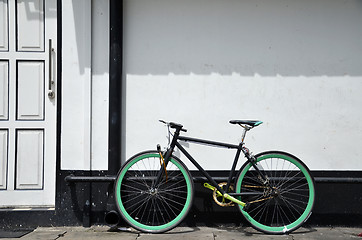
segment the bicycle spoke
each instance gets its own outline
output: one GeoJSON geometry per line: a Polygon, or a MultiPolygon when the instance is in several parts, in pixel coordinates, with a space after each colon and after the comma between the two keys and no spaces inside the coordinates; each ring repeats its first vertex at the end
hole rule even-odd
{"type": "Polygon", "coordinates": [[[167,208],[170,209],[174,216],[175,217],[177,216],[174,212],[170,207],[166,205],[166,206],[164,205],[166,204],[168,203],[166,201],[165,204],[164,203],[164,202],[160,197],[159,201],[160,199],[160,204],[162,205],[162,209],[165,209],[166,214],[168,215],[168,219],[172,219],[172,217],[170,215],[169,211],[167,211],[167,208]]]}
{"type": "MultiPolygon", "coordinates": [[[[281,212],[282,212],[287,220],[287,222],[288,224],[292,222],[289,218],[287,214],[285,212],[281,206],[280,208],[281,212]]],[[[294,219],[296,219],[293,213],[291,212],[293,215],[294,219]]],[[[284,221],[283,220],[283,225],[286,225],[284,221]]]]}
{"type": "Polygon", "coordinates": [[[185,185],[182,185],[178,187],[176,187],[172,189],[163,189],[162,192],[171,192],[169,191],[176,192],[185,193],[188,191],[179,191],[175,189],[186,188],[187,187],[186,183],[185,185]]]}
{"type": "Polygon", "coordinates": [[[290,201],[297,202],[298,203],[302,203],[304,205],[308,204],[307,203],[307,202],[293,198],[289,197],[283,196],[283,198],[288,199],[290,201]]]}
{"type": "Polygon", "coordinates": [[[282,200],[285,204],[289,211],[293,216],[294,219],[298,219],[297,218],[294,214],[294,211],[298,212],[299,215],[299,212],[294,206],[290,205],[291,204],[282,197],[281,200],[282,198],[282,200]],[[292,209],[290,208],[291,206],[292,208],[292,209]]]}
{"type": "Polygon", "coordinates": [[[141,192],[141,190],[133,186],[126,184],[122,184],[123,187],[130,188],[134,189],[140,192],[141,192]]]}
{"type": "Polygon", "coordinates": [[[174,211],[175,208],[175,210],[179,211],[179,209],[178,209],[174,207],[174,210],[173,207],[172,209],[172,205],[170,205],[161,195],[160,198],[161,202],[165,203],[165,207],[166,205],[172,212],[175,217],[178,215],[174,212],[174,211]]]}
{"type": "Polygon", "coordinates": [[[134,193],[135,194],[128,195],[126,196],[130,198],[122,203],[126,204],[130,201],[135,201],[137,198],[142,197],[144,197],[142,196],[146,194],[141,194],[141,195],[134,193]],[[135,195],[136,195],[136,197],[132,197],[135,195]]]}
{"type": "MultiPolygon", "coordinates": [[[[292,179],[301,173],[299,172],[296,173],[296,174],[284,181],[280,181],[282,182],[276,187],[280,188],[283,187],[286,183],[290,182],[290,179],[292,179]]],[[[294,184],[298,182],[299,181],[304,180],[301,178],[296,182],[294,182],[294,184]]],[[[287,176],[284,177],[287,178],[287,176]]],[[[289,176],[289,173],[288,174],[289,176]]]]}
{"type": "Polygon", "coordinates": [[[167,222],[164,217],[162,213],[162,211],[157,202],[157,200],[155,203],[158,208],[158,212],[159,212],[163,220],[162,223],[166,223],[167,222]]]}
{"type": "MultiPolygon", "coordinates": [[[[130,179],[127,179],[127,182],[131,182],[137,184],[138,184],[143,187],[144,187],[145,185],[146,189],[148,189],[150,188],[146,185],[138,181],[130,179]]],[[[134,188],[138,189],[135,187],[134,187],[134,188]]],[[[129,184],[128,186],[130,186],[129,184]]]]}
{"type": "Polygon", "coordinates": [[[304,190],[296,189],[289,189],[291,190],[281,192],[281,194],[290,194],[306,198],[310,197],[309,196],[309,194],[301,194],[294,191],[308,191],[308,189],[302,189],[304,190]]]}
{"type": "MultiPolygon", "coordinates": [[[[148,201],[149,197],[145,198],[147,199],[144,199],[143,203],[140,205],[129,214],[132,215],[133,215],[134,212],[138,210],[140,211],[141,210],[143,205],[146,204],[148,204],[148,201]]],[[[136,204],[132,204],[134,205],[128,207],[128,209],[132,209],[132,207],[136,205],[142,201],[137,202],[136,204]]],[[[138,211],[136,215],[138,215],[139,212],[138,211]]]]}

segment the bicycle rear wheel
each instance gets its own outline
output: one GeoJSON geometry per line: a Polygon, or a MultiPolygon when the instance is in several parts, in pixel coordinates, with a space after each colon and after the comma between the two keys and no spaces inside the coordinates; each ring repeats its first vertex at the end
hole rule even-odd
{"type": "Polygon", "coordinates": [[[128,224],[141,231],[147,232],[158,233],[167,231],[175,227],[184,219],[192,205],[193,191],[193,182],[190,174],[185,165],[176,157],[172,156],[166,167],[167,173],[167,177],[163,176],[159,184],[155,185],[158,173],[163,166],[160,165],[160,155],[155,151],[148,151],[136,155],[126,162],[120,171],[117,178],[115,186],[115,197],[118,209],[121,215],[128,224]]]}
{"type": "Polygon", "coordinates": [[[262,179],[254,168],[251,163],[245,163],[241,169],[236,184],[236,192],[249,194],[240,197],[241,201],[249,203],[246,212],[240,205],[239,208],[242,213],[255,229],[270,234],[286,234],[298,228],[307,220],[311,213],[313,207],[315,196],[315,192],[314,181],[307,166],[296,157],[287,153],[274,151],[272,152],[267,152],[256,155],[256,166],[267,179],[267,183],[263,183],[262,179]]]}

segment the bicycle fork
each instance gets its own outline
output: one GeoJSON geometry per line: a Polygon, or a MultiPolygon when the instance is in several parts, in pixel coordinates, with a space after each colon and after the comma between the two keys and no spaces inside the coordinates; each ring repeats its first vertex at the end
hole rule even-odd
{"type": "Polygon", "coordinates": [[[158,174],[156,180],[153,184],[152,188],[154,188],[159,185],[159,184],[161,181],[163,176],[165,175],[167,182],[168,177],[167,172],[167,165],[172,154],[173,150],[173,148],[171,151],[171,148],[166,151],[166,154],[163,154],[161,150],[161,147],[158,143],[157,148],[157,150],[160,156],[160,169],[158,172],[158,174]]]}

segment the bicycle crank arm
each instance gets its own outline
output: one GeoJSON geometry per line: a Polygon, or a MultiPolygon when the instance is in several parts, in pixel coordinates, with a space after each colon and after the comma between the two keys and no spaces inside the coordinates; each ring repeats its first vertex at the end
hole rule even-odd
{"type": "MultiPolygon", "coordinates": [[[[213,186],[207,183],[204,183],[204,187],[205,187],[213,191],[215,191],[216,187],[213,186]]],[[[224,196],[218,191],[216,191],[216,192],[219,198],[219,196],[224,196]]]]}
{"type": "MultiPolygon", "coordinates": [[[[242,206],[243,207],[247,206],[245,205],[247,204],[233,197],[226,193],[223,195],[218,191],[216,189],[216,194],[217,192],[218,196],[221,196],[233,202],[242,206]]],[[[204,183],[204,187],[205,187],[213,191],[215,191],[216,187],[213,186],[207,183],[204,183]]]]}

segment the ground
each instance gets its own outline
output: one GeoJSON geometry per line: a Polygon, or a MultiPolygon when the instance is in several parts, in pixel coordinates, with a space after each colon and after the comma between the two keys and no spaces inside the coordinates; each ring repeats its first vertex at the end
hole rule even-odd
{"type": "Polygon", "coordinates": [[[38,240],[65,240],[69,239],[76,240],[80,239],[95,240],[121,239],[124,240],[162,240],[170,239],[174,240],[189,239],[206,240],[251,239],[255,240],[278,239],[294,240],[327,239],[362,239],[358,235],[362,232],[362,228],[330,227],[307,227],[301,228],[294,232],[288,235],[282,235],[272,236],[261,233],[249,227],[222,227],[197,227],[193,228],[187,227],[178,227],[166,233],[160,234],[147,234],[139,232],[129,228],[121,228],[111,232],[108,226],[92,226],[91,228],[75,227],[60,227],[46,228],[40,227],[20,238],[20,239],[33,240],[37,239],[38,240]]]}

